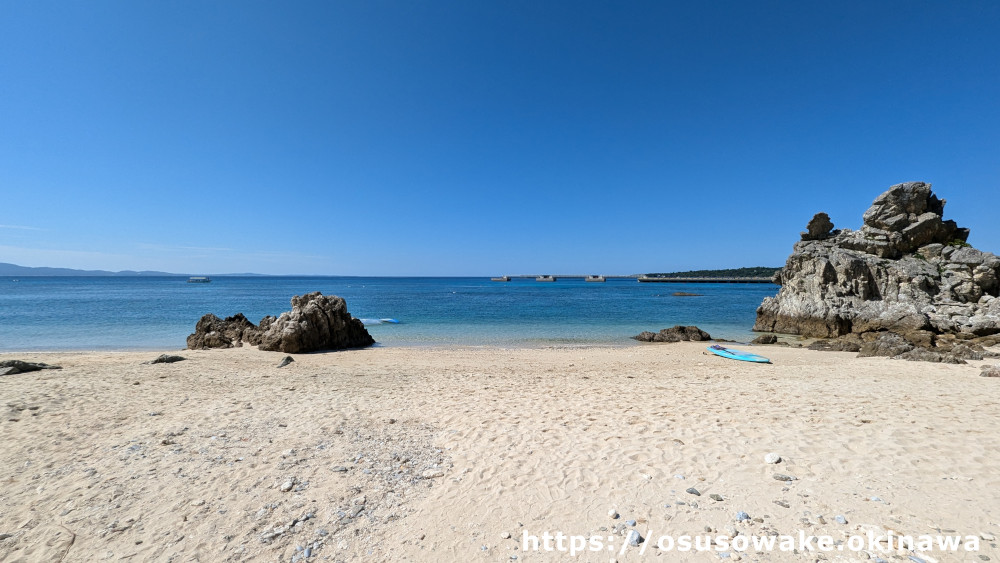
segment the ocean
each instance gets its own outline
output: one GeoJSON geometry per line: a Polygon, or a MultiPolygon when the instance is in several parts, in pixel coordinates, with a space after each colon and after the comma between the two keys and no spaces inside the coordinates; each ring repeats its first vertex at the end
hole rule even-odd
{"type": "Polygon", "coordinates": [[[510,282],[494,282],[484,278],[295,277],[217,277],[207,284],[188,283],[184,277],[36,277],[0,278],[0,351],[105,350],[127,349],[136,350],[181,349],[200,316],[210,312],[222,318],[241,312],[253,322],[289,310],[291,296],[314,291],[344,297],[351,315],[364,319],[394,318],[400,323],[367,324],[369,330],[380,346],[488,346],[529,347],[589,345],[630,345],[630,337],[644,330],[654,331],[679,324],[695,324],[715,337],[739,341],[751,340],[756,308],[765,297],[775,295],[779,286],[768,284],[713,284],[639,283],[633,279],[610,279],[603,284],[570,279],[551,282],[516,279],[510,282]],[[674,292],[699,293],[698,297],[673,297],[674,292]]]}

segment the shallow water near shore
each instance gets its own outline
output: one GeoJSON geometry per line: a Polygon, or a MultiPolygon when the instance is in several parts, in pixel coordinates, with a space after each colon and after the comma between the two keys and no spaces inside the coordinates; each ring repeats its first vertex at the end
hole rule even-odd
{"type": "Polygon", "coordinates": [[[0,350],[58,350],[183,348],[198,319],[207,312],[223,317],[242,312],[253,322],[290,309],[290,297],[313,291],[345,297],[350,314],[365,319],[393,318],[400,324],[372,324],[367,327],[379,344],[391,346],[501,346],[532,347],[631,344],[630,337],[644,330],[657,330],[678,324],[695,324],[718,338],[745,341],[751,339],[756,308],[765,296],[773,296],[779,288],[771,284],[648,284],[629,279],[613,279],[601,284],[574,280],[540,283],[530,279],[496,283],[484,278],[279,277],[226,277],[216,277],[208,284],[189,284],[184,277],[25,277],[0,279],[0,350]],[[697,293],[701,296],[677,297],[674,292],[697,293]]]}

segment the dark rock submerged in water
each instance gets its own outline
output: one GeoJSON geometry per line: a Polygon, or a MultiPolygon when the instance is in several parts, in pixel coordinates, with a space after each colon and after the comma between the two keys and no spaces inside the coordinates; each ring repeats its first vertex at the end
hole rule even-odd
{"type": "Polygon", "coordinates": [[[678,325],[671,328],[663,329],[656,333],[649,331],[645,331],[632,338],[643,342],[669,342],[692,341],[708,341],[712,339],[709,334],[695,326],[682,326],[678,325]]]}
{"type": "Polygon", "coordinates": [[[995,344],[1000,330],[1000,258],[991,253],[979,251],[966,243],[970,231],[942,218],[945,202],[932,193],[930,183],[914,182],[894,185],[878,197],[864,214],[862,229],[834,231],[827,215],[817,213],[774,281],[782,286],[776,298],[767,298],[758,309],[754,330],[839,339],[839,343],[815,346],[821,348],[860,351],[864,355],[880,355],[932,361],[960,361],[982,355],[982,347],[995,344]]]}
{"type": "Polygon", "coordinates": [[[211,314],[205,315],[198,321],[195,332],[187,338],[188,348],[193,349],[238,347],[245,343],[258,346],[261,350],[296,353],[366,347],[376,343],[361,321],[351,316],[347,310],[345,300],[336,296],[324,296],[319,291],[291,298],[292,310],[275,317],[271,316],[264,317],[259,326],[251,324],[241,313],[223,320],[211,314]]]}

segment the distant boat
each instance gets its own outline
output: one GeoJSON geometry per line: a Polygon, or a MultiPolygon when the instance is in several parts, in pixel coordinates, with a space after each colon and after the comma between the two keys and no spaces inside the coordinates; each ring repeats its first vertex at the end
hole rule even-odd
{"type": "Polygon", "coordinates": [[[194,276],[188,278],[187,283],[210,283],[211,281],[210,277],[200,276],[194,276]]]}

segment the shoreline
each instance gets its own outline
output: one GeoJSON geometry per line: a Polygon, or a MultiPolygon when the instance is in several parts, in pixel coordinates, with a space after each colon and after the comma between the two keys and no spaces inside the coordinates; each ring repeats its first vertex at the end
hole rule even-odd
{"type": "MultiPolygon", "coordinates": [[[[87,561],[104,558],[288,561],[307,546],[318,560],[503,561],[554,561],[568,555],[522,550],[522,533],[594,534],[624,541],[622,523],[634,519],[643,535],[725,534],[827,534],[840,538],[874,529],[919,535],[946,528],[962,535],[1000,536],[1000,435],[996,434],[1000,381],[978,377],[978,363],[949,366],[762,345],[773,364],[734,362],[707,353],[704,341],[615,347],[513,349],[384,347],[298,355],[290,366],[276,368],[280,354],[249,348],[183,351],[183,363],[145,365],[154,352],[61,352],[20,358],[64,367],[2,377],[0,525],[0,559],[87,561]],[[783,458],[776,466],[762,460],[771,451],[783,458]],[[775,473],[794,476],[791,482],[776,481],[775,473]],[[736,521],[741,510],[752,520],[736,521]]],[[[733,554],[748,560],[805,561],[807,553],[733,554]]],[[[654,544],[648,552],[616,555],[621,562],[655,558],[654,544]]],[[[955,559],[947,553],[906,552],[929,561],[955,559]]],[[[980,555],[1000,556],[989,540],[981,540],[980,555]]],[[[588,553],[577,560],[607,561],[588,553]]]]}

